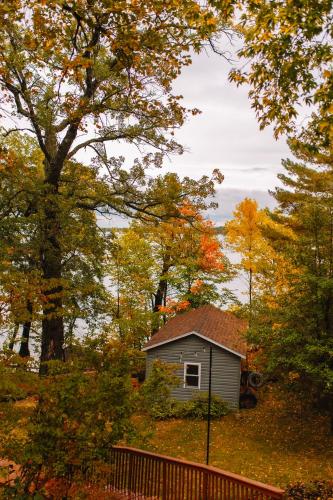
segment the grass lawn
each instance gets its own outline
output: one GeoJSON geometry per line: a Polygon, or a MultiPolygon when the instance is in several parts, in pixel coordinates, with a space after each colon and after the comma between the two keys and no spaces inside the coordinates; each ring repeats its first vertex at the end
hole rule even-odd
{"type": "MultiPolygon", "coordinates": [[[[281,487],[300,481],[305,482],[318,479],[333,479],[333,437],[329,435],[329,419],[303,410],[299,402],[288,396],[281,395],[275,388],[265,388],[257,408],[231,414],[218,421],[212,421],[211,446],[211,465],[267,483],[281,487]]],[[[173,420],[172,421],[156,422],[156,428],[145,449],[163,454],[198,462],[205,462],[206,422],[173,420]]]]}
{"type": "MultiPolygon", "coordinates": [[[[237,413],[232,413],[218,421],[213,421],[211,429],[211,465],[270,484],[283,487],[290,483],[329,479],[333,481],[333,437],[329,433],[329,418],[312,413],[304,409],[300,403],[289,395],[285,396],[274,387],[262,392],[258,406],[253,410],[243,410],[237,413]]],[[[143,446],[141,441],[132,445],[163,454],[201,463],[205,463],[206,429],[206,422],[183,420],[176,420],[155,422],[153,430],[150,422],[144,421],[141,417],[135,419],[138,426],[149,431],[149,437],[143,446]]],[[[0,403],[0,456],[8,441],[14,436],[18,443],[18,450],[13,450],[13,460],[26,436],[26,425],[35,405],[34,397],[15,403],[0,403]]]]}

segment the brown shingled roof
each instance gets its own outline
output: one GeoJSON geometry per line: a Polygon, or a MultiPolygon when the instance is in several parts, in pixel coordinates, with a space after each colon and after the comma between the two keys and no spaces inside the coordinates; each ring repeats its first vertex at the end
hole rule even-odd
{"type": "Polygon", "coordinates": [[[194,332],[235,353],[245,357],[246,353],[246,342],[244,336],[247,327],[247,323],[230,313],[222,311],[214,306],[210,305],[205,305],[197,309],[194,309],[176,316],[168,321],[146,344],[143,350],[148,350],[160,344],[175,340],[189,333],[194,332]]]}

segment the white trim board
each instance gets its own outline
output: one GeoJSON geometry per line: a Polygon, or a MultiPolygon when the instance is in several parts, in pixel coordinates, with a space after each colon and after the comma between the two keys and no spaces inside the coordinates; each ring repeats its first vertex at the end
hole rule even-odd
{"type": "Polygon", "coordinates": [[[227,347],[195,331],[192,331],[185,334],[183,334],[177,337],[172,338],[153,344],[153,345],[142,348],[142,351],[147,351],[154,348],[174,341],[187,337],[191,335],[195,335],[204,340],[215,345],[244,359],[246,358],[246,356],[227,347]]]}

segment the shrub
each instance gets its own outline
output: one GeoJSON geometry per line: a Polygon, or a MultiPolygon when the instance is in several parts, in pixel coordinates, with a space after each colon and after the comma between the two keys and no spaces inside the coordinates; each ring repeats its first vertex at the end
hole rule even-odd
{"type": "Polygon", "coordinates": [[[164,404],[154,404],[150,409],[149,413],[152,418],[156,420],[166,420],[176,418],[180,418],[181,405],[178,401],[171,399],[167,399],[164,404]]]}
{"type": "Polygon", "coordinates": [[[286,498],[290,500],[331,500],[333,497],[333,481],[314,481],[307,483],[297,483],[293,485],[289,485],[286,490],[286,498]]]}
{"type": "Polygon", "coordinates": [[[32,359],[26,358],[20,358],[17,354],[10,352],[3,352],[0,356],[0,402],[13,401],[25,398],[29,395],[36,393],[38,386],[38,378],[37,374],[31,371],[34,368],[32,359]]]}
{"type": "MultiPolygon", "coordinates": [[[[201,393],[191,400],[181,404],[178,414],[179,418],[187,418],[192,419],[203,420],[207,418],[208,410],[208,394],[203,394],[201,393]]],[[[213,395],[211,399],[211,419],[219,419],[227,414],[229,410],[227,403],[217,396],[213,395]]]]}
{"type": "Polygon", "coordinates": [[[48,367],[48,376],[42,378],[38,404],[28,426],[28,440],[18,460],[23,466],[23,485],[18,485],[25,490],[32,484],[37,485],[38,492],[42,492],[46,482],[51,480],[62,487],[71,488],[73,481],[79,482],[78,474],[94,469],[108,460],[110,448],[121,439],[130,435],[134,432],[130,418],[133,412],[132,391],[130,380],[130,359],[125,347],[115,341],[112,345],[103,341],[93,353],[88,350],[89,360],[81,359],[79,363],[49,362],[48,367]],[[89,371],[82,369],[88,361],[89,371]]]}
{"type": "MultiPolygon", "coordinates": [[[[178,418],[200,420],[204,420],[207,418],[208,410],[208,395],[204,394],[201,394],[190,400],[185,402],[179,402],[169,398],[163,404],[155,404],[151,406],[150,411],[151,417],[157,420],[165,420],[173,418],[178,418]]],[[[212,396],[211,403],[211,419],[219,419],[226,415],[229,411],[228,404],[217,396],[212,396]]]]}
{"type": "Polygon", "coordinates": [[[170,398],[171,390],[180,383],[180,379],[174,373],[177,365],[166,363],[160,360],[155,360],[150,370],[149,375],[140,390],[141,402],[141,406],[152,418],[159,419],[173,418],[178,404],[170,398]]]}
{"type": "MultiPolygon", "coordinates": [[[[169,397],[164,400],[152,402],[149,408],[148,412],[151,417],[156,420],[160,420],[175,419],[179,418],[186,419],[205,420],[207,418],[208,410],[208,395],[200,395],[193,399],[185,402],[177,401],[169,397]]],[[[211,419],[219,419],[227,414],[229,411],[228,404],[216,396],[212,396],[211,405],[211,419]]]]}
{"type": "Polygon", "coordinates": [[[27,392],[23,388],[19,387],[12,377],[8,376],[7,373],[3,373],[0,369],[0,402],[13,401],[23,399],[27,397],[27,392]]]}
{"type": "MultiPolygon", "coordinates": [[[[171,389],[180,384],[180,379],[173,373],[178,366],[158,360],[155,360],[150,370],[148,378],[141,388],[140,392],[141,400],[141,406],[153,419],[160,420],[175,418],[183,418],[203,420],[207,418],[208,408],[208,393],[200,393],[191,400],[183,403],[175,400],[171,398],[171,389]]],[[[227,403],[217,396],[213,395],[211,399],[211,418],[218,419],[227,414],[229,410],[227,403]]]]}

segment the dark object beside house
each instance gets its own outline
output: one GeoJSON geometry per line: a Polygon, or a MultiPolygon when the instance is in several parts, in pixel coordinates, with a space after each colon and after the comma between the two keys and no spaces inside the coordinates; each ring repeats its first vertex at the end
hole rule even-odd
{"type": "Polygon", "coordinates": [[[262,373],[251,371],[243,370],[241,374],[240,406],[241,409],[250,409],[254,408],[257,404],[257,389],[261,387],[264,381],[262,373]]]}
{"type": "Polygon", "coordinates": [[[172,395],[176,400],[185,401],[190,399],[200,392],[208,392],[209,372],[209,353],[212,346],[212,393],[220,397],[228,403],[230,407],[237,408],[239,404],[241,362],[246,356],[246,345],[244,336],[247,326],[246,322],[227,312],[222,311],[211,305],[207,305],[178,315],[166,323],[151,339],[142,350],[147,351],[147,374],[153,361],[159,359],[166,362],[178,364],[179,368],[176,372],[182,383],[172,391],[172,395]]]}

